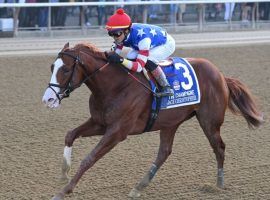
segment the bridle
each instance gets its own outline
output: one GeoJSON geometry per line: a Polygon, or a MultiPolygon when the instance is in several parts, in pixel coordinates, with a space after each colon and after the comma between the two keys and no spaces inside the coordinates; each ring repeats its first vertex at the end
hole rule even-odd
{"type": "Polygon", "coordinates": [[[79,87],[88,80],[96,75],[97,73],[98,72],[103,69],[109,65],[109,63],[107,63],[101,67],[95,70],[93,73],[89,74],[87,73],[87,69],[85,65],[82,63],[80,58],[79,55],[75,56],[67,52],[59,52],[57,58],[59,58],[64,55],[73,58],[74,62],[72,66],[72,72],[69,78],[69,79],[65,85],[63,85],[51,83],[48,84],[48,88],[52,89],[59,101],[59,103],[60,103],[62,99],[69,97],[70,93],[74,90],[79,87]],[[71,80],[73,76],[75,69],[76,65],[82,67],[84,76],[85,78],[79,83],[75,85],[72,84],[71,80]],[[57,93],[53,87],[57,87],[61,89],[65,88],[63,89],[65,90],[61,93],[57,93]]]}
{"type": "MultiPolygon", "coordinates": [[[[62,99],[69,97],[70,93],[74,90],[79,87],[88,80],[95,76],[97,73],[107,67],[109,64],[108,62],[101,67],[95,70],[94,71],[93,73],[89,74],[88,74],[86,66],[83,64],[79,56],[80,55],[75,56],[67,52],[59,52],[57,58],[59,58],[64,55],[73,58],[74,62],[72,66],[72,72],[69,78],[69,79],[65,85],[63,85],[51,83],[48,84],[48,88],[49,88],[54,92],[60,103],[62,99]],[[71,80],[73,76],[75,69],[76,65],[78,65],[83,68],[84,79],[79,83],[75,85],[72,84],[71,80]],[[56,90],[52,87],[56,87],[61,89],[60,90],[64,88],[63,92],[60,93],[56,92],[56,90]]],[[[132,74],[129,70],[124,67],[121,67],[121,69],[125,71],[129,76],[140,84],[145,88],[151,92],[155,97],[156,95],[157,94],[153,91],[146,85],[132,74]]]]}

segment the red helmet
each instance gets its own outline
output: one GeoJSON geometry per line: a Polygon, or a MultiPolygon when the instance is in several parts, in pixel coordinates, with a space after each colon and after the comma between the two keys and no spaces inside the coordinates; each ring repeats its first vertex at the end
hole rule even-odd
{"type": "Polygon", "coordinates": [[[110,16],[106,25],[106,29],[109,31],[113,31],[126,29],[130,27],[131,23],[132,23],[130,17],[125,12],[122,8],[118,9],[117,8],[115,15],[114,13],[111,17],[110,16]]]}

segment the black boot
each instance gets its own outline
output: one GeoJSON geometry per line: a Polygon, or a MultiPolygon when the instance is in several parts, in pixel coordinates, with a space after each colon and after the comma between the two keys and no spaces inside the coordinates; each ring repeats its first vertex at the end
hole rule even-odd
{"type": "Polygon", "coordinates": [[[170,96],[174,95],[174,91],[173,90],[169,84],[165,75],[163,71],[160,66],[157,66],[157,68],[151,72],[154,77],[157,81],[158,83],[162,88],[160,92],[159,92],[155,94],[159,97],[170,96]]]}
{"type": "Polygon", "coordinates": [[[161,92],[156,93],[157,97],[169,96],[173,96],[174,94],[174,93],[173,89],[169,86],[165,86],[164,88],[163,86],[161,92]]]}

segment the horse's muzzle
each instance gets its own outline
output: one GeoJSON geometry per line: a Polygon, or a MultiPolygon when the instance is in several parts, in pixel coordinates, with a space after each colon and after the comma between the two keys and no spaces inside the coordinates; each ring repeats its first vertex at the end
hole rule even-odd
{"type": "Polygon", "coordinates": [[[47,107],[51,108],[55,108],[59,107],[60,103],[60,102],[54,91],[49,87],[48,87],[45,92],[43,96],[42,101],[47,107]]]}

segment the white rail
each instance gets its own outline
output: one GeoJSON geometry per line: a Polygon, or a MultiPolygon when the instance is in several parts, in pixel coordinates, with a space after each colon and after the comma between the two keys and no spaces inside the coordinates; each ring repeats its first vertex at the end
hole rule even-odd
{"type": "MultiPolygon", "coordinates": [[[[134,5],[159,5],[182,4],[198,4],[198,31],[203,31],[204,20],[205,4],[222,3],[232,3],[230,2],[239,3],[243,3],[252,2],[257,4],[257,6],[252,11],[252,28],[256,29],[256,20],[255,13],[258,12],[258,3],[261,2],[270,2],[270,0],[181,0],[179,1],[131,1],[133,2],[120,1],[114,2],[116,1],[96,2],[77,2],[47,3],[0,3],[0,8],[14,8],[13,13],[14,31],[14,35],[17,36],[18,30],[18,16],[20,8],[25,7],[49,7],[48,22],[48,30],[51,31],[51,7],[68,7],[83,6],[81,7],[90,6],[123,6],[134,5]]],[[[145,6],[142,11],[143,23],[147,23],[147,6],[145,6]]],[[[81,19],[81,23],[85,21],[82,14],[80,14],[81,19]]],[[[232,25],[231,20],[229,24],[231,30],[232,25]]],[[[83,23],[82,24],[80,29],[84,29],[83,23]]]]}
{"type": "Polygon", "coordinates": [[[122,2],[116,2],[112,1],[102,2],[72,2],[52,3],[0,3],[0,8],[3,7],[9,7],[13,8],[20,7],[50,7],[69,6],[110,6],[131,5],[158,5],[179,4],[203,4],[224,3],[229,3],[233,2],[236,3],[240,3],[255,2],[253,3],[262,2],[270,2],[270,0],[183,0],[181,1],[142,1],[122,2]]]}

